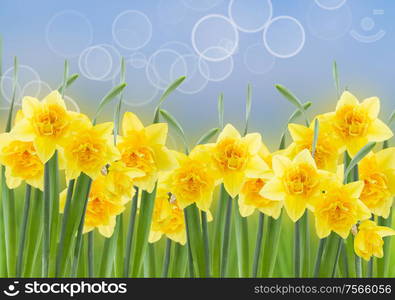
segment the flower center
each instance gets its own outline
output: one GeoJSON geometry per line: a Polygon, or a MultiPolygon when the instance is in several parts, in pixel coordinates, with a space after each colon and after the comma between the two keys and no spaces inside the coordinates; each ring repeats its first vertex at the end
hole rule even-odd
{"type": "Polygon", "coordinates": [[[301,164],[292,167],[285,173],[285,187],[289,194],[305,196],[309,196],[319,183],[316,170],[311,166],[307,164],[301,164]]]}
{"type": "Polygon", "coordinates": [[[345,137],[353,137],[362,136],[366,135],[370,122],[367,112],[359,107],[355,106],[346,105],[339,110],[336,114],[337,118],[337,122],[334,127],[345,137]]]}
{"type": "Polygon", "coordinates": [[[154,156],[154,154],[150,148],[146,147],[141,147],[137,148],[130,148],[125,150],[122,154],[122,160],[126,165],[128,167],[136,168],[143,171],[148,174],[152,172],[156,167],[154,156]]]}
{"type": "Polygon", "coordinates": [[[35,116],[34,126],[38,134],[44,136],[52,136],[56,137],[61,136],[68,124],[66,117],[66,111],[61,107],[54,105],[50,105],[52,106],[47,107],[35,116]]]}
{"type": "Polygon", "coordinates": [[[364,188],[361,194],[361,199],[369,208],[373,208],[382,205],[383,201],[391,197],[391,193],[388,187],[388,180],[385,174],[377,172],[363,178],[365,183],[364,188]]]}
{"type": "Polygon", "coordinates": [[[88,142],[78,144],[73,148],[72,152],[81,164],[86,164],[100,160],[101,152],[101,148],[99,144],[93,143],[89,141],[86,141],[88,142]]]}
{"type": "Polygon", "coordinates": [[[214,154],[214,158],[217,163],[222,171],[239,171],[244,169],[247,163],[248,155],[248,151],[247,146],[243,143],[234,139],[228,138],[219,142],[216,153],[214,154]]]}

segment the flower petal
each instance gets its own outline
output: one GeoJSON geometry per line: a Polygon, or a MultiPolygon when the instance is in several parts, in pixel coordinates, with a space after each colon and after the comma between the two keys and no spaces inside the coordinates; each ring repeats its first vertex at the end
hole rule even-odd
{"type": "Polygon", "coordinates": [[[146,133],[146,134],[150,142],[156,144],[165,145],[167,137],[168,130],[168,126],[167,123],[158,123],[147,126],[145,129],[146,133]]]}
{"type": "Polygon", "coordinates": [[[127,135],[129,131],[140,131],[145,128],[140,120],[134,113],[130,112],[126,112],[123,117],[122,123],[122,127],[123,135],[127,135]]]}
{"type": "Polygon", "coordinates": [[[277,178],[273,178],[266,183],[261,190],[259,194],[263,197],[268,199],[273,200],[281,201],[285,199],[286,195],[283,184],[281,180],[277,178]]]}
{"type": "Polygon", "coordinates": [[[284,156],[280,155],[275,155],[272,160],[272,166],[275,176],[280,177],[282,177],[286,171],[292,164],[291,160],[288,158],[284,156]]]}
{"type": "Polygon", "coordinates": [[[303,215],[306,209],[306,202],[302,200],[304,199],[288,196],[288,194],[285,198],[284,206],[288,215],[293,222],[295,222],[300,219],[303,215]]]}
{"type": "Polygon", "coordinates": [[[37,108],[41,108],[42,104],[40,103],[38,99],[29,96],[25,96],[22,100],[22,111],[25,118],[30,118],[34,116],[34,113],[37,108]]]}
{"type": "Polygon", "coordinates": [[[368,130],[367,134],[367,138],[371,141],[379,142],[384,141],[389,139],[393,136],[393,132],[391,130],[385,123],[378,119],[375,119],[369,127],[368,130]]]}
{"type": "Polygon", "coordinates": [[[227,124],[222,131],[218,137],[217,141],[220,141],[226,138],[242,139],[240,134],[234,126],[230,124],[227,124]]]}
{"type": "Polygon", "coordinates": [[[234,172],[226,174],[225,173],[223,180],[224,186],[229,195],[233,198],[235,198],[240,192],[244,184],[245,178],[243,173],[239,172],[234,172]]]}
{"type": "Polygon", "coordinates": [[[293,141],[298,142],[303,142],[311,139],[313,133],[311,129],[299,124],[290,123],[289,125],[288,123],[288,129],[293,141]]]}
{"type": "Polygon", "coordinates": [[[376,97],[366,98],[361,104],[361,107],[366,111],[367,111],[370,118],[372,119],[376,119],[380,111],[380,100],[376,97]]]}
{"type": "Polygon", "coordinates": [[[52,138],[38,137],[34,140],[33,144],[41,161],[45,164],[53,155],[56,149],[56,144],[52,138]]]}
{"type": "Polygon", "coordinates": [[[338,102],[337,101],[336,111],[340,109],[342,107],[346,105],[350,105],[354,106],[359,104],[359,102],[357,98],[352,94],[348,91],[344,91],[341,96],[338,102]]]}

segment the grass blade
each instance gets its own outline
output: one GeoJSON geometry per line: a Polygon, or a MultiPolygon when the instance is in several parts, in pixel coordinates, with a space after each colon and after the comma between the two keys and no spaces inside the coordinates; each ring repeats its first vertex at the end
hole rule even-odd
{"type": "Polygon", "coordinates": [[[146,191],[142,192],[140,211],[137,228],[135,244],[134,251],[134,256],[132,268],[132,277],[138,277],[140,273],[147,248],[149,234],[150,230],[153,211],[156,194],[156,185],[154,189],[150,194],[146,191]]]}
{"type": "Polygon", "coordinates": [[[205,144],[207,143],[214,137],[219,133],[220,129],[218,128],[213,128],[211,129],[200,137],[196,143],[196,145],[205,144]]]}
{"type": "Polygon", "coordinates": [[[179,87],[186,78],[185,76],[181,76],[173,82],[172,82],[161,96],[156,107],[154,112],[154,116],[153,123],[155,123],[159,122],[159,113],[161,106],[166,99],[179,87]]]}
{"type": "Polygon", "coordinates": [[[220,276],[223,278],[226,277],[227,273],[228,263],[229,250],[230,236],[231,223],[232,207],[232,202],[233,200],[229,195],[227,201],[225,220],[224,227],[224,232],[222,249],[221,270],[220,276]]]}
{"type": "Polygon", "coordinates": [[[333,77],[335,85],[337,96],[339,99],[340,97],[340,84],[338,72],[338,69],[336,61],[334,61],[333,66],[333,71],[332,69],[333,75],[333,77]]]}
{"type": "Polygon", "coordinates": [[[371,142],[371,143],[366,144],[355,156],[351,161],[347,167],[344,173],[344,178],[345,184],[350,173],[358,164],[370,151],[372,151],[376,144],[375,142],[371,142]]]}
{"type": "Polygon", "coordinates": [[[261,253],[262,247],[263,234],[264,224],[264,220],[265,216],[264,214],[260,212],[259,214],[259,218],[258,225],[256,242],[254,255],[253,268],[252,273],[252,277],[255,278],[258,276],[258,271],[261,253]]]}
{"type": "Polygon", "coordinates": [[[181,137],[183,141],[185,149],[185,152],[187,153],[189,152],[188,148],[188,144],[184,131],[181,126],[179,122],[167,111],[163,109],[160,109],[160,113],[162,116],[166,121],[181,137]]]}
{"type": "Polygon", "coordinates": [[[219,127],[221,130],[224,126],[224,97],[223,93],[221,93],[218,98],[217,109],[218,107],[218,117],[219,127]]]}
{"type": "Polygon", "coordinates": [[[124,277],[128,277],[130,272],[130,264],[132,256],[133,243],[133,239],[134,235],[136,219],[138,202],[139,189],[135,186],[135,193],[131,203],[131,209],[129,219],[128,231],[127,236],[125,255],[124,261],[123,274],[124,277]]]}
{"type": "Polygon", "coordinates": [[[245,136],[248,132],[249,122],[251,110],[252,98],[252,88],[250,84],[248,84],[247,89],[246,107],[245,116],[245,127],[244,134],[245,136]]]}
{"type": "Polygon", "coordinates": [[[169,273],[170,260],[171,256],[172,243],[171,239],[167,238],[166,243],[166,247],[165,251],[163,267],[162,274],[162,278],[167,278],[169,273]]]}
{"type": "Polygon", "coordinates": [[[121,83],[121,84],[112,89],[100,102],[98,107],[94,116],[93,123],[96,124],[97,119],[100,114],[106,105],[111,102],[115,98],[123,91],[126,86],[126,83],[121,83]]]}
{"type": "Polygon", "coordinates": [[[238,199],[235,199],[234,219],[235,221],[236,240],[236,244],[238,267],[238,273],[239,277],[248,277],[250,273],[249,272],[249,250],[248,231],[248,227],[247,218],[240,215],[238,204],[238,199]]]}
{"type": "Polygon", "coordinates": [[[283,95],[283,97],[300,110],[305,120],[307,126],[309,126],[309,121],[307,117],[306,112],[303,105],[299,99],[294,95],[286,88],[283,86],[279,84],[276,84],[275,86],[278,91],[283,95]]]}
{"type": "Polygon", "coordinates": [[[218,201],[218,205],[216,209],[216,215],[214,219],[214,227],[213,250],[212,249],[213,256],[213,277],[220,277],[221,259],[221,252],[223,241],[224,228],[225,216],[225,210],[227,198],[228,196],[226,192],[223,184],[221,184],[220,189],[220,193],[218,201]]]}
{"type": "Polygon", "coordinates": [[[59,93],[64,94],[64,90],[71,86],[79,77],[79,74],[71,74],[67,79],[66,83],[61,85],[58,89],[57,89],[59,93]]]}
{"type": "Polygon", "coordinates": [[[205,275],[207,278],[211,277],[211,262],[210,251],[209,234],[207,217],[207,213],[203,211],[201,211],[202,231],[204,247],[205,261],[205,275]]]}

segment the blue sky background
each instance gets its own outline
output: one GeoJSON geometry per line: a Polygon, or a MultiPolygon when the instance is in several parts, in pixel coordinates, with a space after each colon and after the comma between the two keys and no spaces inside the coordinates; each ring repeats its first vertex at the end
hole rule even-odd
{"type": "MultiPolygon", "coordinates": [[[[253,87],[253,108],[251,118],[251,130],[262,132],[266,142],[273,148],[278,144],[279,136],[293,107],[276,92],[273,84],[282,83],[304,101],[309,100],[313,102],[312,114],[333,110],[337,100],[331,72],[334,59],[338,62],[341,84],[360,98],[376,95],[382,99],[382,119],[387,118],[394,108],[395,48],[394,20],[395,16],[395,1],[381,0],[347,0],[340,8],[329,10],[321,8],[316,2],[329,6],[338,4],[344,0],[272,0],[273,18],[280,16],[290,16],[298,20],[305,30],[305,41],[300,52],[291,58],[270,57],[266,52],[267,61],[257,57],[249,57],[249,63],[266,66],[275,61],[271,69],[263,74],[255,74],[245,65],[245,58],[248,47],[255,44],[261,45],[264,52],[262,32],[251,33],[239,32],[238,50],[232,55],[234,65],[230,76],[219,82],[209,81],[204,89],[194,94],[187,94],[177,91],[165,105],[166,109],[173,113],[184,127],[193,142],[196,137],[217,124],[216,101],[219,93],[223,92],[225,101],[225,121],[234,123],[241,129],[244,116],[244,104],[247,84],[251,83],[253,87]],[[385,35],[379,40],[369,43],[358,41],[349,33],[353,31],[371,38],[381,31],[385,35]]],[[[119,54],[129,59],[138,52],[148,59],[168,41],[179,41],[192,48],[191,40],[192,28],[203,17],[214,14],[228,16],[229,0],[202,2],[208,4],[219,3],[206,10],[196,10],[190,7],[203,1],[179,0],[113,1],[95,0],[41,1],[3,0],[0,4],[0,34],[4,42],[3,72],[11,67],[13,56],[18,56],[21,65],[28,65],[38,73],[41,81],[45,82],[52,88],[56,88],[62,80],[64,57],[49,47],[46,31],[51,33],[49,42],[65,43],[65,49],[79,49],[79,54],[87,47],[105,43],[113,46],[119,54]],[[127,10],[137,10],[145,14],[152,24],[152,36],[147,45],[137,50],[124,49],[115,42],[112,32],[112,25],[118,15],[127,10]],[[74,24],[72,19],[50,24],[52,16],[66,10],[83,15],[85,19],[78,18],[74,24]]],[[[83,112],[91,114],[100,99],[113,85],[113,80],[102,81],[91,80],[82,76],[66,94],[78,103],[83,112]]],[[[268,41],[285,50],[300,42],[300,37],[285,28],[272,31],[268,41]]],[[[117,64],[117,56],[100,48],[97,56],[86,64],[88,70],[105,71],[109,63],[117,64]]],[[[129,64],[128,88],[150,86],[144,69],[135,69],[129,64]]],[[[243,20],[258,21],[256,12],[265,1],[251,1],[248,8],[235,12],[243,20]]],[[[140,114],[145,121],[149,122],[157,96],[153,101],[143,106],[127,106],[124,108],[140,114]]],[[[71,71],[81,73],[78,56],[69,58],[71,71]]],[[[219,25],[208,31],[207,36],[227,34],[219,25]]],[[[155,66],[160,71],[174,62],[160,59],[155,66]]],[[[144,25],[134,27],[138,36],[143,34],[144,25]]],[[[3,79],[2,84],[6,93],[9,79],[3,79]]],[[[112,115],[112,109],[108,108],[105,118],[109,119],[112,115]]],[[[28,76],[20,85],[35,79],[28,76]]],[[[192,50],[190,54],[198,58],[198,54],[192,50]]],[[[4,109],[0,114],[2,120],[5,115],[4,109]]]]}

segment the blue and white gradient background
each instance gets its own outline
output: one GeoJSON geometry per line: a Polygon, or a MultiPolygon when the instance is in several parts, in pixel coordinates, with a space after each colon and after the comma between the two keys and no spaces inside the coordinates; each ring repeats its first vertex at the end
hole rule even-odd
{"type": "MultiPolygon", "coordinates": [[[[69,57],[71,72],[79,72],[82,76],[67,93],[85,113],[92,114],[100,98],[117,82],[117,72],[120,55],[128,59],[126,100],[130,103],[124,108],[138,113],[147,123],[151,119],[153,108],[164,83],[180,73],[195,78],[185,87],[190,91],[202,90],[191,94],[178,91],[165,104],[166,109],[173,113],[184,127],[191,141],[217,124],[217,97],[223,91],[225,99],[225,121],[235,123],[240,129],[244,121],[244,105],[247,83],[253,85],[253,109],[251,119],[251,130],[262,132],[266,142],[274,150],[287,118],[294,108],[275,91],[274,84],[282,83],[304,101],[309,100],[314,103],[311,113],[318,113],[333,110],[337,99],[332,77],[332,64],[334,60],[338,62],[341,84],[360,98],[376,95],[382,99],[381,117],[385,120],[394,108],[395,48],[395,2],[386,0],[236,0],[233,7],[234,24],[222,18],[212,19],[208,16],[197,29],[196,47],[203,50],[208,47],[217,47],[219,58],[229,57],[218,62],[209,62],[192,48],[192,31],[197,22],[208,15],[221,15],[229,19],[229,0],[118,0],[114,1],[96,0],[41,1],[1,0],[0,5],[0,34],[4,41],[3,72],[12,67],[13,56],[18,56],[20,64],[31,67],[21,71],[20,94],[45,94],[49,87],[55,89],[62,80],[65,52],[74,54],[69,57]],[[267,47],[288,55],[300,48],[299,52],[288,58],[271,56],[263,41],[263,30],[251,33],[238,30],[238,41],[234,39],[234,27],[252,26],[267,28],[267,47]],[[272,4],[272,17],[289,16],[301,23],[305,37],[303,42],[301,29],[293,21],[264,23],[270,14],[268,2],[272,4]],[[152,36],[143,18],[133,19],[136,14],[130,13],[114,23],[118,15],[131,10],[143,13],[151,24],[152,36]],[[125,49],[141,46],[147,40],[148,44],[138,49],[125,49]],[[221,78],[229,75],[218,82],[213,77],[221,78]],[[135,105],[147,101],[145,105],[135,105]]],[[[5,99],[10,93],[10,79],[6,77],[0,82],[5,99]]],[[[0,115],[3,120],[6,104],[2,98],[0,115]]],[[[108,109],[105,118],[110,120],[113,110],[108,109]]]]}

